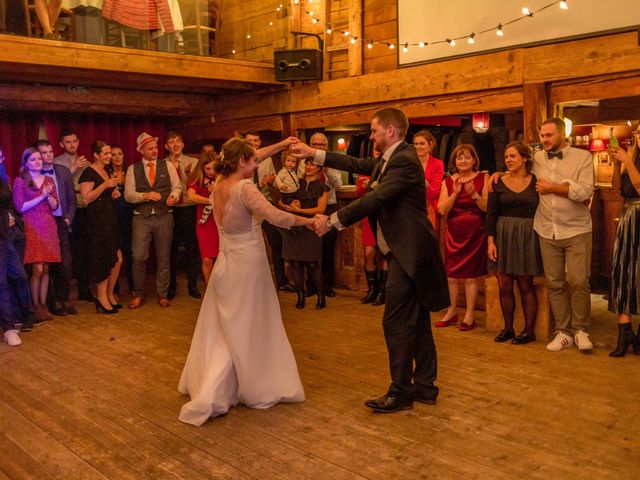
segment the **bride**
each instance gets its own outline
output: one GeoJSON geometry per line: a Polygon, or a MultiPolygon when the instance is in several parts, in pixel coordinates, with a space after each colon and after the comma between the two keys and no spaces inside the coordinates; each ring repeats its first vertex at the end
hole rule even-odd
{"type": "Polygon", "coordinates": [[[216,262],[204,297],[187,359],[177,390],[190,396],[190,400],[182,407],[179,418],[183,422],[199,426],[209,418],[225,414],[231,406],[240,403],[253,408],[268,408],[279,402],[302,402],[305,398],[296,363],[282,321],[280,309],[268,262],[260,224],[263,219],[282,228],[311,225],[315,219],[304,218],[279,210],[269,203],[253,183],[251,179],[259,161],[286,148],[299,140],[291,137],[277,144],[257,150],[243,139],[233,138],[224,143],[216,170],[218,179],[211,195],[214,216],[220,235],[220,253],[216,262]]]}

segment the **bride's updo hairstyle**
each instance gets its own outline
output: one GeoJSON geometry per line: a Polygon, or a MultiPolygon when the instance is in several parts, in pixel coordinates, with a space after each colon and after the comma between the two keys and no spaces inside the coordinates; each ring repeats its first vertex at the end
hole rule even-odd
{"type": "Polygon", "coordinates": [[[227,176],[237,171],[241,159],[245,159],[245,161],[251,158],[255,153],[254,147],[247,141],[241,138],[231,138],[222,147],[221,153],[218,156],[218,161],[216,162],[215,171],[217,175],[227,176]]]}

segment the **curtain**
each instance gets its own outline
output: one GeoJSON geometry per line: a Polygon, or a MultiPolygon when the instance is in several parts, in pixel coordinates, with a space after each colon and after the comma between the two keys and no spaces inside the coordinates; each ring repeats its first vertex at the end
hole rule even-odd
{"type": "Polygon", "coordinates": [[[136,150],[136,139],[143,131],[158,138],[159,157],[163,159],[167,152],[164,148],[164,136],[165,120],[160,117],[136,117],[120,115],[107,115],[72,113],[50,113],[44,114],[29,112],[6,112],[0,112],[0,144],[5,155],[7,172],[12,179],[19,173],[21,156],[24,149],[34,143],[39,137],[40,127],[44,125],[47,137],[51,143],[56,155],[62,154],[59,139],[60,131],[65,128],[73,128],[78,134],[80,140],[79,153],[91,161],[90,147],[93,141],[102,140],[111,145],[117,145],[122,148],[125,156],[125,165],[130,165],[139,159],[140,155],[136,150]]]}
{"type": "Polygon", "coordinates": [[[0,147],[4,151],[7,173],[12,179],[19,174],[20,166],[21,156],[25,148],[31,145],[38,136],[39,128],[41,121],[40,117],[36,115],[22,112],[0,111],[0,147]]]}
{"type": "Polygon", "coordinates": [[[95,140],[102,140],[112,146],[120,146],[123,150],[125,157],[125,166],[129,165],[140,159],[140,155],[136,150],[136,137],[144,132],[158,138],[159,158],[163,158],[166,153],[164,149],[164,119],[151,117],[112,116],[70,113],[59,113],[45,118],[45,126],[47,137],[54,147],[54,152],[58,155],[62,153],[59,140],[60,131],[65,128],[73,128],[78,134],[80,140],[79,153],[92,162],[91,145],[95,140]]]}

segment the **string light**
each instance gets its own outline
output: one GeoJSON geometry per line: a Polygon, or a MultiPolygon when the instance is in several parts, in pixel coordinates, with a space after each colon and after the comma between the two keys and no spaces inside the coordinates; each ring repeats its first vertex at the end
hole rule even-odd
{"type": "MultiPolygon", "coordinates": [[[[504,26],[508,26],[529,17],[533,17],[534,11],[527,7],[522,7],[522,16],[498,24],[498,26],[477,31],[467,36],[453,36],[450,38],[432,41],[432,42],[421,41],[416,43],[404,42],[398,42],[405,54],[411,45],[423,48],[429,45],[434,45],[446,43],[453,47],[456,45],[456,40],[460,40],[467,39],[468,44],[475,44],[475,37],[493,31],[500,37],[504,37],[504,26]]],[[[286,11],[286,5],[291,4],[298,6],[310,17],[313,24],[323,24],[326,28],[326,34],[339,33],[343,34],[353,44],[359,40],[358,37],[351,35],[350,31],[334,30],[330,25],[326,25],[321,19],[315,17],[313,11],[304,9],[305,2],[310,5],[315,4],[313,0],[292,0],[292,3],[285,2],[281,3],[275,8],[275,12],[279,12],[286,11]]],[[[568,0],[550,0],[550,3],[539,8],[535,11],[538,14],[556,5],[562,10],[568,10],[568,0]]],[[[396,45],[388,42],[371,40],[359,39],[366,44],[368,49],[372,49],[374,45],[385,45],[390,49],[394,49],[396,45]]],[[[267,25],[273,26],[276,21],[270,20],[267,25]]],[[[251,40],[251,35],[247,33],[246,38],[251,40]]],[[[236,49],[232,49],[232,54],[236,53],[236,49]]]]}

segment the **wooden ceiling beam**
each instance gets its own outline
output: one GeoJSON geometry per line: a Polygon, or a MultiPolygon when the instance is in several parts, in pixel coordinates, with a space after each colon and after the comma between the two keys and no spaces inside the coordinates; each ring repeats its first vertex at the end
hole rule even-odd
{"type": "Polygon", "coordinates": [[[149,92],[95,88],[91,87],[86,90],[73,91],[66,87],[22,84],[8,84],[0,83],[0,108],[7,109],[42,111],[77,111],[97,113],[143,115],[178,116],[194,116],[213,115],[216,110],[215,100],[212,96],[195,94],[173,93],[169,96],[162,92],[149,92]]]}

